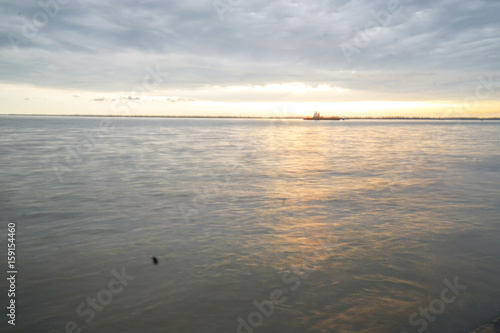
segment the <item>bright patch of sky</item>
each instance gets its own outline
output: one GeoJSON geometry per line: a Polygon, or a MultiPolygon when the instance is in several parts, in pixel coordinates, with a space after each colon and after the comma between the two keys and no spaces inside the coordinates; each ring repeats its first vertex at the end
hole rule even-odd
{"type": "Polygon", "coordinates": [[[402,115],[447,114],[500,116],[500,2],[484,0],[471,1],[463,0],[365,0],[283,0],[279,1],[209,0],[162,1],[156,0],[90,1],[72,0],[0,1],[2,16],[0,23],[0,113],[112,114],[117,102],[134,104],[129,112],[135,114],[193,114],[274,115],[275,105],[288,105],[285,116],[312,112],[311,107],[322,106],[323,113],[381,115],[392,114],[394,105],[402,115]]]}

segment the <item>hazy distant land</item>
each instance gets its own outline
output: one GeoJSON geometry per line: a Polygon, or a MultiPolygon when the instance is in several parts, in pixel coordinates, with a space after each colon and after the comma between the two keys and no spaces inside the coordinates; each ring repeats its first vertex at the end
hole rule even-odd
{"type": "MultiPolygon", "coordinates": [[[[198,118],[221,119],[297,119],[301,120],[306,116],[230,116],[190,115],[118,115],[80,114],[2,114],[1,116],[36,116],[59,117],[116,117],[139,118],[198,118]]],[[[413,116],[377,116],[355,117],[341,117],[345,120],[476,120],[480,121],[485,120],[500,120],[500,117],[435,117],[413,116]]]]}

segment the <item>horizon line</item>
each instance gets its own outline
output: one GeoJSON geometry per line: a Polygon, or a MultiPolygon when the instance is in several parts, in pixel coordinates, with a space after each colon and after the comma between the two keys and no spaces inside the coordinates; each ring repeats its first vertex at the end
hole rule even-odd
{"type": "MultiPolygon", "coordinates": [[[[93,114],[0,114],[0,116],[34,116],[57,117],[98,117],[131,118],[197,118],[220,119],[288,119],[292,120],[297,119],[302,120],[305,116],[227,116],[221,115],[217,116],[203,115],[113,115],[105,114],[107,115],[93,114]]],[[[500,117],[455,117],[421,116],[356,116],[352,117],[340,117],[346,120],[370,120],[368,119],[377,120],[500,120],[500,117]]]]}

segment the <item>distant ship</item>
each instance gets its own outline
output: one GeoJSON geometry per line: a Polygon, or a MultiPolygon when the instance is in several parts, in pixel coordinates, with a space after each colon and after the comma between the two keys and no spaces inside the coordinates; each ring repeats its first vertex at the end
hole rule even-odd
{"type": "Polygon", "coordinates": [[[302,119],[304,120],[341,120],[341,118],[339,117],[322,117],[318,111],[315,111],[313,115],[313,117],[306,117],[302,119]]]}

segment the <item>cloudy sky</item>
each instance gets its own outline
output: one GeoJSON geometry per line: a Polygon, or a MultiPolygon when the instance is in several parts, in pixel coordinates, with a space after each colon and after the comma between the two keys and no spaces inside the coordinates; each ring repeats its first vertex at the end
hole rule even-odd
{"type": "Polygon", "coordinates": [[[257,115],[278,116],[311,114],[315,109],[327,114],[348,116],[381,115],[500,116],[500,1],[494,0],[264,0],[115,0],[28,0],[18,1],[0,0],[0,113],[26,113],[144,115],[257,115]]]}

